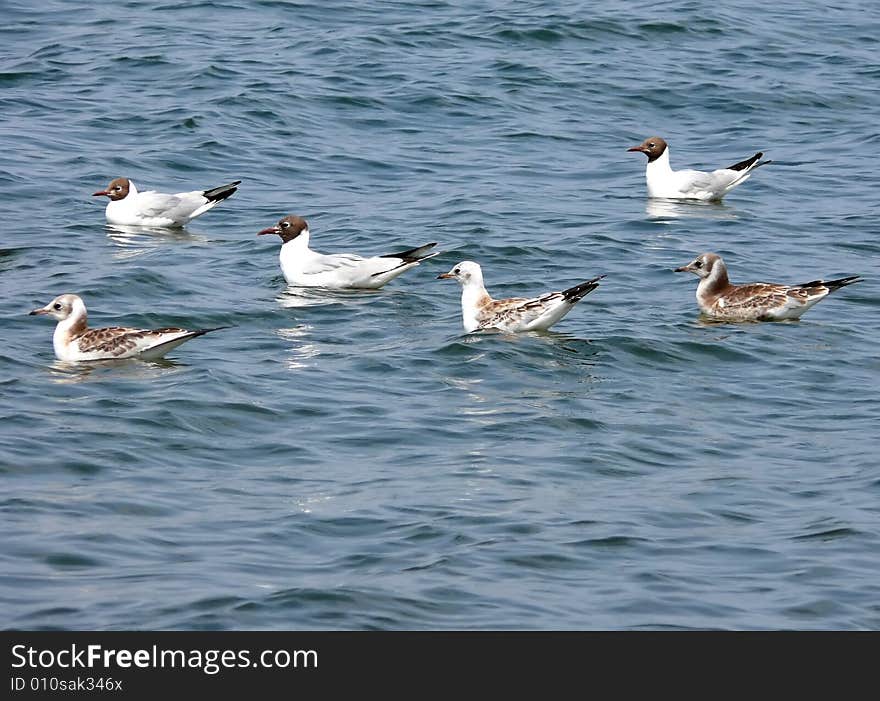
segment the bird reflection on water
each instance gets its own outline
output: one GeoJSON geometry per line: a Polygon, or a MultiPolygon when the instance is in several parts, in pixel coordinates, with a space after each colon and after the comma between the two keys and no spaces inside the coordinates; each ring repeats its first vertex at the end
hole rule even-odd
{"type": "Polygon", "coordinates": [[[113,254],[116,259],[131,259],[157,250],[164,245],[192,242],[205,243],[209,240],[202,235],[192,233],[182,228],[175,229],[151,227],[118,225],[106,224],[105,228],[108,238],[121,249],[113,254]]]}
{"type": "Polygon", "coordinates": [[[733,220],[738,218],[735,208],[722,202],[706,202],[695,200],[683,200],[659,198],[649,198],[646,203],[646,215],[651,219],[658,220],[667,219],[698,218],[720,220],[733,220]]]}

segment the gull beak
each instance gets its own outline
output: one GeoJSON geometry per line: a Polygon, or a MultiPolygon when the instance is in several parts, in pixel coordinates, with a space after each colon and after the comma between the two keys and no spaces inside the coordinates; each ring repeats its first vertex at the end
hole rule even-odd
{"type": "Polygon", "coordinates": [[[92,196],[107,196],[110,194],[109,191],[105,190],[100,190],[95,192],[94,192],[92,196]]]}
{"type": "Polygon", "coordinates": [[[279,227],[275,226],[274,227],[270,227],[262,230],[257,233],[257,235],[276,234],[280,233],[279,227]]]}
{"type": "Polygon", "coordinates": [[[437,276],[437,279],[455,279],[455,276],[450,272],[446,272],[448,273],[443,273],[437,276]]]}
{"type": "Polygon", "coordinates": [[[689,265],[679,267],[673,270],[673,272],[688,272],[692,271],[691,264],[687,264],[689,265]]]}
{"type": "Polygon", "coordinates": [[[646,153],[646,149],[641,145],[637,145],[639,146],[634,146],[627,149],[628,152],[641,152],[646,153]]]}
{"type": "Polygon", "coordinates": [[[48,308],[44,307],[43,308],[35,309],[30,312],[29,311],[29,315],[44,315],[49,313],[49,312],[48,308]]]}

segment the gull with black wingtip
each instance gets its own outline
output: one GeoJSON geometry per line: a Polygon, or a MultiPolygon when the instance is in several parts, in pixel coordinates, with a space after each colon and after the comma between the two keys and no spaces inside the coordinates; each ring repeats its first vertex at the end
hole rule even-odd
{"type": "Polygon", "coordinates": [[[110,200],[105,211],[107,222],[113,225],[181,228],[193,219],[205,213],[236,192],[240,180],[206,190],[169,194],[152,191],[139,192],[134,183],[130,179],[122,177],[112,180],[106,189],[95,192],[92,196],[106,196],[110,200]]]}
{"type": "Polygon", "coordinates": [[[640,145],[626,149],[631,152],[643,152],[647,157],[646,176],[648,196],[652,198],[685,199],[692,199],[704,201],[720,201],[726,194],[749,178],[755,168],[773,162],[769,160],[760,161],[764,152],[758,152],[753,156],[726,168],[722,168],[709,172],[687,169],[676,171],[670,167],[670,152],[667,142],[659,136],[646,138],[640,145]]]}
{"type": "Polygon", "coordinates": [[[143,329],[116,327],[88,329],[86,308],[81,298],[74,294],[62,294],[43,307],[31,311],[29,315],[47,315],[58,321],[53,337],[53,344],[56,357],[63,361],[89,361],[137,358],[144,360],[157,360],[174,348],[191,339],[225,327],[190,330],[173,327],[154,329],[143,329]]]}
{"type": "Polygon", "coordinates": [[[598,281],[606,276],[602,275],[562,291],[551,292],[535,298],[521,298],[493,299],[486,290],[480,265],[472,261],[462,261],[448,272],[439,275],[437,279],[455,279],[461,284],[462,292],[461,302],[463,323],[466,333],[493,329],[508,333],[546,330],[559,321],[585,296],[598,287],[598,281]]]}
{"type": "Polygon", "coordinates": [[[809,309],[835,290],[862,280],[859,275],[830,280],[816,280],[802,284],[788,285],[764,282],[735,285],[729,281],[726,265],[720,256],[714,253],[703,253],[687,265],[676,268],[674,272],[692,272],[700,278],[696,294],[697,302],[702,313],[713,320],[722,321],[776,321],[797,319],[809,309]]]}
{"type": "Polygon", "coordinates": [[[439,253],[429,251],[436,246],[435,242],[401,252],[370,257],[365,257],[351,253],[323,254],[309,248],[310,233],[308,222],[303,218],[293,214],[281,219],[277,225],[261,230],[258,235],[276,234],[281,237],[280,265],[286,281],[291,285],[307,287],[318,287],[334,289],[378,289],[408,270],[439,253]]]}

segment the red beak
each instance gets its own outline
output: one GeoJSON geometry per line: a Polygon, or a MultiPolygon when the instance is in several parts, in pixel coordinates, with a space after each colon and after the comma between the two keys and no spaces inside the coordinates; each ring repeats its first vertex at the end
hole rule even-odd
{"type": "Polygon", "coordinates": [[[278,234],[280,230],[277,226],[273,227],[270,227],[262,230],[257,233],[257,235],[274,234],[278,234]]]}
{"type": "Polygon", "coordinates": [[[91,196],[107,196],[110,194],[109,191],[105,190],[101,190],[96,192],[91,196]]]}
{"type": "Polygon", "coordinates": [[[628,152],[645,152],[645,148],[643,146],[639,145],[627,149],[628,152]]]}

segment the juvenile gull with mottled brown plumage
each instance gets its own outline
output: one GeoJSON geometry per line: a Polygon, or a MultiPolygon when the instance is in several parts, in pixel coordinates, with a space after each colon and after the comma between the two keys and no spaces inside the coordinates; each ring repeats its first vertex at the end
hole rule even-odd
{"type": "Polygon", "coordinates": [[[816,280],[802,284],[788,285],[762,282],[737,285],[730,283],[725,263],[720,256],[714,253],[703,253],[687,265],[675,269],[675,272],[692,272],[700,278],[696,296],[699,307],[706,316],[719,321],[773,321],[797,319],[811,307],[839,288],[861,281],[861,277],[857,275],[833,280],[816,280]]]}
{"type": "Polygon", "coordinates": [[[105,196],[110,199],[105,212],[107,222],[113,225],[159,227],[182,227],[190,221],[208,211],[235,193],[241,181],[236,181],[210,189],[168,194],[152,191],[139,192],[135,185],[130,179],[122,177],[112,180],[106,189],[95,192],[92,196],[105,196]]]}
{"type": "Polygon", "coordinates": [[[495,300],[491,297],[484,286],[481,268],[476,262],[463,261],[452,268],[449,272],[439,275],[437,279],[457,279],[462,286],[462,315],[465,331],[470,332],[494,329],[510,333],[524,331],[546,330],[563,318],[583,297],[598,287],[598,282],[604,275],[599,276],[563,291],[551,292],[535,298],[511,298],[495,300]]]}
{"type": "Polygon", "coordinates": [[[171,327],[150,330],[118,327],[110,327],[95,329],[88,329],[86,308],[80,296],[72,294],[62,294],[45,306],[31,311],[30,315],[48,315],[58,321],[53,337],[53,346],[57,358],[64,361],[88,361],[131,358],[135,357],[146,360],[154,360],[162,357],[172,349],[193,338],[218,329],[214,328],[193,330],[171,327]]]}

